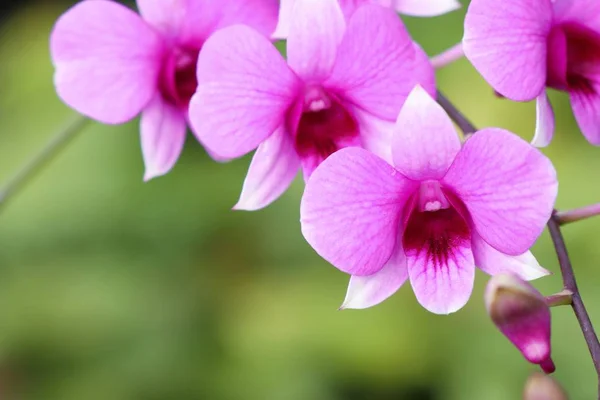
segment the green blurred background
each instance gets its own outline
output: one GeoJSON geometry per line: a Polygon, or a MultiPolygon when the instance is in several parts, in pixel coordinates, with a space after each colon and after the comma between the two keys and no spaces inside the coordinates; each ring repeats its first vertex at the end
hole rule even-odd
{"type": "MultiPolygon", "coordinates": [[[[430,314],[417,304],[409,285],[380,306],[364,311],[337,311],[346,291],[347,277],[318,257],[304,241],[299,230],[299,202],[303,186],[300,178],[280,200],[261,212],[231,212],[240,191],[249,157],[225,165],[212,162],[191,135],[181,160],[169,175],[144,184],[137,120],[123,126],[90,125],[0,213],[0,400],[193,400],[197,399],[334,400],[519,400],[524,380],[536,367],[526,363],[487,318],[481,297],[487,277],[479,272],[472,299],[464,309],[447,317],[430,314]]],[[[54,94],[47,36],[56,18],[71,4],[67,1],[16,1],[13,10],[3,12],[0,28],[0,179],[6,180],[74,115],[54,94]]],[[[561,181],[558,208],[570,208],[600,201],[600,149],[589,146],[577,130],[565,94],[551,93],[558,120],[556,139],[545,152],[554,160],[561,181]]],[[[462,60],[438,72],[439,86],[478,126],[501,126],[530,139],[534,128],[534,105],[499,100],[467,61],[462,60]]],[[[568,307],[553,311],[553,339],[556,376],[574,399],[593,399],[597,385],[593,367],[576,320],[568,307]]],[[[600,218],[564,228],[582,294],[593,320],[600,326],[600,218]]],[[[461,40],[464,10],[433,19],[404,18],[411,31],[429,54],[435,54],[461,40]]],[[[561,290],[561,280],[550,240],[546,232],[533,249],[539,261],[556,274],[535,283],[546,295],[561,290]]]]}

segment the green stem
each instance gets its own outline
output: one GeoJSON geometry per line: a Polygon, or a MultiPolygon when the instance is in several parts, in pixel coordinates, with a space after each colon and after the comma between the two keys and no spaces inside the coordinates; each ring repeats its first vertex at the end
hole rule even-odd
{"type": "Polygon", "coordinates": [[[41,150],[22,166],[9,181],[0,188],[0,208],[4,207],[38,172],[57,155],[85,126],[90,121],[84,117],[78,115],[74,118],[54,136],[41,150]]]}

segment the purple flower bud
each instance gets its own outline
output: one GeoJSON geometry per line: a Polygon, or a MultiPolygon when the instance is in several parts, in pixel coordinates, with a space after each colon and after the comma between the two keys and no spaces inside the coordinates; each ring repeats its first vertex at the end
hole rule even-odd
{"type": "Polygon", "coordinates": [[[527,380],[524,391],[524,400],[567,400],[568,398],[561,386],[551,377],[540,373],[534,373],[527,380]]]}
{"type": "Polygon", "coordinates": [[[535,364],[539,364],[545,373],[553,373],[555,368],[551,355],[550,333],[551,335],[550,311],[542,294],[529,284],[515,275],[509,274],[500,274],[491,278],[486,289],[485,300],[487,310],[492,320],[500,330],[521,352],[528,361],[535,364]]]}

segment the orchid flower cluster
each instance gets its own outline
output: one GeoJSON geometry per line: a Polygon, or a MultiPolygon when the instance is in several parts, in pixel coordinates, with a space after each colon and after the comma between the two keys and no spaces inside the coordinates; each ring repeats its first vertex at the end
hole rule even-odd
{"type": "MultiPolygon", "coordinates": [[[[235,209],[252,211],[266,207],[283,194],[301,170],[306,185],[300,208],[302,234],[319,255],[351,278],[342,308],[364,309],[381,303],[408,282],[421,306],[435,314],[449,314],[461,310],[472,294],[476,267],[493,276],[485,296],[491,318],[527,359],[551,373],[549,302],[526,281],[548,275],[529,250],[547,225],[558,218],[553,211],[558,189],[557,174],[550,160],[536,148],[550,144],[555,120],[545,88],[568,92],[580,130],[592,145],[600,145],[600,1],[588,0],[472,0],[467,11],[463,44],[459,47],[497,94],[515,101],[537,100],[536,130],[531,143],[498,126],[458,133],[453,123],[465,118],[446,103],[436,87],[434,66],[424,51],[412,38],[397,13],[424,17],[445,14],[461,6],[454,0],[136,0],[139,13],[111,0],[84,0],[65,12],[57,21],[50,39],[57,94],[66,104],[87,117],[106,124],[120,124],[140,115],[140,131],[146,181],[171,171],[182,151],[188,128],[215,161],[225,162],[255,151],[235,209]],[[286,39],[285,57],[273,42],[286,39]]],[[[570,304],[575,287],[567,287],[559,302],[570,304]]]]}

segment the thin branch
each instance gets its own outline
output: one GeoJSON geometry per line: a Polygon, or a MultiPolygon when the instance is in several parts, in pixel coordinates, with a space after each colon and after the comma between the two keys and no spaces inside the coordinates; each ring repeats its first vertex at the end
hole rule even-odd
{"type": "Polygon", "coordinates": [[[560,292],[546,297],[546,304],[550,307],[554,307],[566,305],[572,305],[572,300],[573,294],[569,289],[565,289],[560,292]]]}
{"type": "Polygon", "coordinates": [[[563,237],[560,228],[560,223],[556,213],[554,213],[548,223],[548,228],[557,254],[565,289],[569,290],[573,293],[572,298],[572,307],[576,316],[584,336],[598,376],[598,388],[600,397],[600,343],[594,329],[578,289],[575,276],[563,237]]]}
{"type": "Polygon", "coordinates": [[[575,222],[595,216],[600,215],[600,203],[595,204],[584,207],[571,210],[563,211],[556,213],[556,217],[561,226],[562,225],[572,222],[575,222]]]}
{"type": "Polygon", "coordinates": [[[81,116],[76,116],[50,140],[42,150],[25,163],[7,183],[0,188],[0,208],[4,207],[19,190],[42,169],[42,167],[52,160],[75,136],[86,124],[89,120],[81,116]]]}
{"type": "Polygon", "coordinates": [[[463,49],[462,42],[459,43],[441,53],[430,58],[430,61],[434,68],[441,68],[454,62],[465,56],[463,49]]]}
{"type": "Polygon", "coordinates": [[[469,136],[477,131],[476,127],[454,106],[452,102],[447,99],[439,90],[437,93],[437,101],[450,117],[454,121],[464,134],[465,137],[469,136]]]}
{"type": "MultiPolygon", "coordinates": [[[[557,254],[564,286],[564,289],[572,292],[572,307],[581,329],[593,361],[597,376],[598,382],[598,400],[600,400],[600,343],[594,329],[578,289],[574,272],[560,228],[561,221],[560,214],[554,211],[547,225],[557,254]]],[[[463,131],[466,136],[476,131],[476,129],[466,118],[448,99],[438,92],[438,102],[446,111],[453,120],[463,131]]]]}

